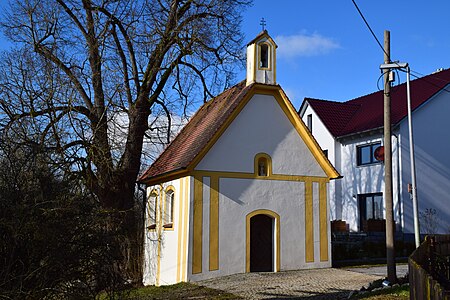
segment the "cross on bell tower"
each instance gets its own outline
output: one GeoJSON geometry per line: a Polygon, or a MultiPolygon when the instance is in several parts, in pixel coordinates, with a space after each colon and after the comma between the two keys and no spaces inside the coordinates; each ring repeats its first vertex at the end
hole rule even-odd
{"type": "Polygon", "coordinates": [[[260,23],[260,24],[262,27],[262,31],[266,30],[265,29],[266,23],[266,19],[265,21],[264,17],[262,17],[260,23]]]}

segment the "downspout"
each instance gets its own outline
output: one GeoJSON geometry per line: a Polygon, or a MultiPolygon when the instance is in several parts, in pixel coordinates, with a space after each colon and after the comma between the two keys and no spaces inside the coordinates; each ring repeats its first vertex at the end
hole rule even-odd
{"type": "Polygon", "coordinates": [[[145,231],[145,222],[146,202],[147,204],[146,198],[146,194],[145,183],[144,185],[144,189],[142,186],[143,184],[136,182],[138,190],[142,192],[142,205],[141,224],[140,222],[141,227],[139,231],[140,233],[139,240],[140,238],[140,261],[141,265],[140,276],[141,284],[143,283],[143,279],[145,264],[145,257],[144,253],[145,251],[144,247],[145,231]]]}
{"type": "Polygon", "coordinates": [[[399,223],[401,227],[399,231],[403,232],[404,223],[403,222],[403,214],[402,216],[403,208],[403,202],[401,196],[401,191],[400,170],[400,150],[399,146],[400,144],[398,135],[394,134],[391,134],[396,138],[397,158],[396,156],[397,162],[397,171],[396,169],[397,177],[397,191],[398,211],[399,223]]]}

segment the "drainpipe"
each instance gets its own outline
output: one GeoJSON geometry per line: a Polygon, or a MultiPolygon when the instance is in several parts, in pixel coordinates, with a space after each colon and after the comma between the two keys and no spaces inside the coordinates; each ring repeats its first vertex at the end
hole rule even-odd
{"type": "Polygon", "coordinates": [[[401,225],[401,232],[403,232],[403,228],[404,226],[402,212],[403,214],[403,202],[401,196],[401,190],[400,169],[400,148],[399,137],[395,134],[391,134],[396,138],[397,156],[396,158],[397,162],[397,171],[396,169],[397,177],[397,196],[398,206],[399,212],[398,212],[400,227],[401,225]]]}
{"type": "Polygon", "coordinates": [[[140,271],[140,277],[141,283],[143,282],[143,278],[145,265],[145,257],[144,253],[145,251],[144,247],[145,229],[145,222],[146,200],[146,193],[145,184],[142,184],[138,182],[136,182],[136,183],[138,190],[142,192],[142,204],[141,227],[139,231],[140,233],[140,242],[141,248],[140,255],[141,265],[142,267],[140,271]]]}

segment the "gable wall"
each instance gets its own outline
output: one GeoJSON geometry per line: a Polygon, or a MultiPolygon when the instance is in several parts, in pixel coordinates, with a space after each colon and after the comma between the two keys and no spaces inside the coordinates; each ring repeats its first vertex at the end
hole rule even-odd
{"type": "Polygon", "coordinates": [[[320,176],[326,176],[324,172],[287,117],[273,96],[256,94],[252,98],[200,162],[195,169],[200,170],[254,173],[254,156],[259,153],[266,153],[272,158],[273,174],[320,176]]]}
{"type": "Polygon", "coordinates": [[[301,116],[304,123],[307,124],[307,116],[311,114],[312,116],[312,133],[314,137],[322,149],[323,150],[328,150],[328,157],[330,161],[336,167],[335,145],[333,136],[331,134],[315,112],[310,105],[307,105],[305,110],[301,116]]]}
{"type": "MultiPolygon", "coordinates": [[[[342,176],[340,159],[341,155],[340,143],[336,142],[334,138],[320,119],[312,107],[308,103],[302,113],[301,118],[306,125],[308,121],[308,115],[312,115],[312,134],[323,151],[324,150],[328,150],[328,158],[333,165],[342,176]]],[[[341,186],[341,179],[337,180],[333,180],[328,184],[329,188],[329,193],[330,209],[329,211],[331,220],[342,219],[341,186]]]]}

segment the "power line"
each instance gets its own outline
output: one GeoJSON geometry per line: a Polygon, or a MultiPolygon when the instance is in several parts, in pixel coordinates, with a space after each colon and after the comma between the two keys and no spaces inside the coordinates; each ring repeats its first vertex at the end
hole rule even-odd
{"type": "Polygon", "coordinates": [[[390,57],[386,52],[384,48],[376,36],[373,30],[372,29],[364,16],[355,1],[356,0],[352,0],[353,3],[358,12],[365,23],[367,27],[371,33],[372,35],[375,39],[379,46],[382,50],[389,58],[390,60],[390,57]]]}
{"type": "MultiPolygon", "coordinates": [[[[378,39],[371,27],[356,3],[355,0],[351,0],[363,20],[372,35],[381,49],[389,58],[390,60],[390,57],[385,50],[381,43],[378,39]]],[[[410,74],[414,77],[418,79],[422,79],[425,82],[435,87],[441,88],[438,85],[426,79],[424,74],[419,73],[421,72],[414,71],[410,69],[410,74]],[[414,74],[418,74],[420,76],[418,76],[414,74]],[[418,77],[421,76],[423,77],[418,77]]],[[[438,77],[438,76],[433,77],[442,81],[449,83],[449,81],[438,77]]],[[[446,87],[444,87],[440,89],[442,90],[449,93],[450,93],[450,89],[449,91],[446,87]]],[[[378,84],[380,79],[383,75],[381,75],[379,79],[377,81],[377,87],[379,90],[379,88],[378,84]]]]}

